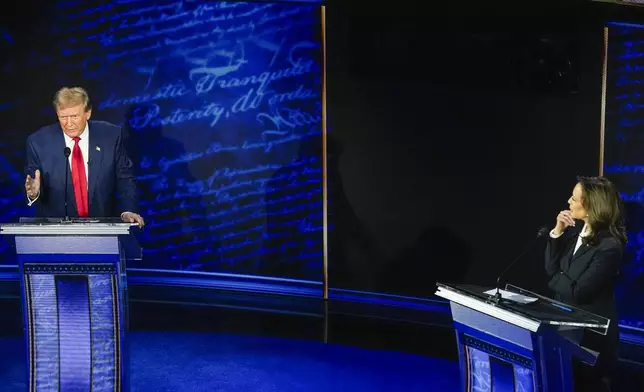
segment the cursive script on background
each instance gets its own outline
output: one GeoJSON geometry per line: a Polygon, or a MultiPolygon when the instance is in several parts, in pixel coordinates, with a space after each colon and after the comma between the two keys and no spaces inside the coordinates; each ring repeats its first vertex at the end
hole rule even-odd
{"type": "Polygon", "coordinates": [[[122,121],[136,150],[139,184],[144,192],[140,207],[149,224],[144,236],[144,265],[154,265],[154,260],[164,260],[168,268],[265,274],[281,270],[283,276],[319,279],[321,272],[322,189],[320,77],[319,7],[264,3],[180,1],[167,2],[157,7],[150,1],[70,9],[60,51],[64,57],[84,52],[86,60],[76,65],[87,78],[98,80],[104,93],[97,96],[98,108],[104,113],[122,121]],[[121,80],[104,86],[100,80],[116,80],[121,80]]]}
{"type": "MultiPolygon", "coordinates": [[[[81,78],[94,103],[93,118],[123,125],[125,144],[134,163],[141,193],[140,208],[148,224],[140,239],[144,252],[143,260],[128,266],[267,275],[314,280],[322,278],[322,134],[320,5],[258,2],[215,2],[195,0],[119,0],[108,2],[90,0],[82,2],[60,1],[43,29],[49,29],[45,43],[28,55],[31,60],[23,71],[25,79],[37,74],[65,86],[71,74],[81,78]]],[[[0,192],[5,208],[15,216],[23,215],[24,193],[20,186],[0,192]]],[[[17,158],[6,163],[17,185],[24,182],[17,158]]],[[[24,146],[7,145],[3,151],[24,151],[24,146]]],[[[0,104],[0,109],[14,107],[18,99],[0,104]]],[[[14,39],[21,32],[8,32],[14,39]]],[[[37,112],[50,113],[50,107],[37,112]]]]}

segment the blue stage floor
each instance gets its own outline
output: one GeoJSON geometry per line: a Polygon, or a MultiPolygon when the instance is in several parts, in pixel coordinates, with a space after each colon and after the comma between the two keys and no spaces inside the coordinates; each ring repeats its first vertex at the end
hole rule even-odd
{"type": "MultiPolygon", "coordinates": [[[[130,370],[132,391],[150,392],[215,391],[280,391],[325,391],[449,392],[459,390],[456,344],[449,312],[403,309],[352,302],[322,301],[318,298],[168,287],[130,286],[130,351],[131,355],[130,370]]],[[[26,391],[25,356],[18,285],[0,283],[0,392],[26,391]]],[[[642,391],[642,367],[640,363],[621,362],[615,391],[642,391]]]]}
{"type": "MultiPolygon", "coordinates": [[[[308,392],[323,391],[458,391],[458,370],[453,332],[448,328],[450,321],[449,314],[414,311],[417,315],[388,311],[384,313],[363,306],[330,301],[326,304],[318,298],[261,295],[181,288],[130,286],[130,372],[132,391],[150,392],[215,391],[304,391],[308,392]]],[[[25,354],[18,287],[14,283],[1,285],[0,306],[0,392],[26,392],[25,354]]]]}
{"type": "MultiPolygon", "coordinates": [[[[267,392],[314,391],[423,391],[458,391],[458,368],[456,362],[410,354],[350,347],[305,340],[206,333],[134,332],[131,337],[131,375],[132,391],[150,392],[211,391],[229,392],[236,391],[263,391],[267,392]]],[[[18,338],[0,338],[0,392],[26,392],[23,340],[18,338]]]]}

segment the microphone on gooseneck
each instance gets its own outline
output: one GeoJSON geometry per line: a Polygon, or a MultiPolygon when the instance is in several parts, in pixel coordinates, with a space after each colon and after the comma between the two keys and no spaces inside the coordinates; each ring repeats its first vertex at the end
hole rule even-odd
{"type": "Polygon", "coordinates": [[[68,180],[69,166],[68,159],[71,154],[71,150],[69,147],[65,147],[64,151],[65,159],[65,189],[64,196],[65,218],[65,222],[69,222],[68,209],[68,180]]]}
{"type": "Polygon", "coordinates": [[[499,303],[502,298],[500,291],[500,282],[502,277],[516,264],[518,260],[522,259],[524,256],[533,246],[540,238],[548,234],[549,230],[543,226],[539,230],[536,236],[522,252],[521,254],[514,259],[498,277],[496,281],[496,293],[494,296],[494,302],[499,303]]]}

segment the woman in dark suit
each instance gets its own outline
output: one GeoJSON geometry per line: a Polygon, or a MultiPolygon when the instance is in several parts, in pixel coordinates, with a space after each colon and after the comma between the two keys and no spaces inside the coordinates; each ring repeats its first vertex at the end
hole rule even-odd
{"type": "Polygon", "coordinates": [[[617,361],[617,350],[619,338],[614,292],[614,285],[619,272],[625,245],[627,241],[622,215],[623,207],[618,191],[610,181],[601,177],[580,177],[568,202],[569,210],[561,211],[557,217],[555,227],[551,231],[545,254],[545,269],[550,278],[548,286],[554,291],[556,299],[610,319],[610,326],[606,337],[590,331],[585,333],[582,345],[600,353],[598,361],[593,369],[578,363],[575,367],[575,389],[583,391],[610,391],[610,379],[617,361]]]}

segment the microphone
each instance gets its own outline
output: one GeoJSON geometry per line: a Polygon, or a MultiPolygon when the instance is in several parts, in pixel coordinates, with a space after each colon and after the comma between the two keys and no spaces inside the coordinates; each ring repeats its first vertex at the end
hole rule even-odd
{"type": "Polygon", "coordinates": [[[549,233],[549,230],[545,227],[541,227],[536,236],[526,247],[506,268],[498,277],[496,281],[496,293],[494,296],[494,300],[497,304],[501,301],[502,297],[500,290],[500,282],[502,277],[516,264],[518,260],[522,259],[524,255],[528,252],[539,239],[549,233]]]}
{"type": "Polygon", "coordinates": [[[68,159],[71,153],[71,149],[69,147],[65,147],[64,151],[65,159],[65,190],[64,194],[65,194],[64,200],[65,214],[65,222],[69,222],[68,209],[68,178],[69,166],[68,159]]]}

